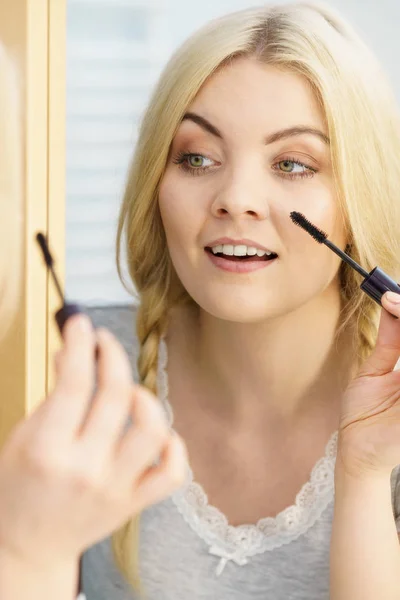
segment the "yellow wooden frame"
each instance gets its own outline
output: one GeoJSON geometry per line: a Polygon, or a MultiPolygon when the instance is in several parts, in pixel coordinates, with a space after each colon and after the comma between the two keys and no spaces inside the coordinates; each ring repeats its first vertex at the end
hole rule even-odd
{"type": "Polygon", "coordinates": [[[39,230],[48,234],[52,250],[57,260],[57,269],[62,282],[64,280],[65,212],[65,76],[66,0],[15,0],[0,3],[0,38],[17,62],[21,84],[23,116],[24,170],[24,219],[22,284],[15,323],[0,348],[0,447],[14,424],[34,409],[45,397],[52,384],[52,355],[60,343],[52,316],[59,304],[35,242],[35,235],[39,230]]]}

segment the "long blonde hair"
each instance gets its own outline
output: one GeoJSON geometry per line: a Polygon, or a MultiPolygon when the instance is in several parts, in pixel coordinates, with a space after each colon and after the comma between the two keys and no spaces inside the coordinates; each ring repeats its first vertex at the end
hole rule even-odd
{"type": "MultiPolygon", "coordinates": [[[[400,135],[398,110],[390,87],[375,58],[351,27],[326,6],[308,3],[278,5],[240,11],[212,21],[188,39],[173,56],[163,72],[143,119],[135,155],[131,167],[119,219],[117,260],[119,264],[122,239],[126,248],[130,276],[139,293],[141,301],[137,318],[137,332],[141,347],[138,366],[141,382],[155,393],[159,340],[167,325],[169,311],[174,303],[191,301],[176,275],[169,256],[157,201],[159,185],[164,171],[171,143],[185,112],[205,82],[220,68],[236,57],[246,56],[302,74],[312,87],[325,115],[331,144],[332,163],[340,213],[350,232],[349,254],[369,272],[376,264],[393,277],[399,274],[400,207],[398,199],[400,180],[400,135]]],[[[355,347],[360,362],[370,354],[376,339],[380,308],[360,289],[361,277],[343,262],[339,270],[343,306],[337,335],[347,326],[354,325],[355,347]]],[[[113,535],[113,549],[119,567],[134,587],[140,588],[138,574],[138,543],[139,521],[137,516],[113,535]]]]}
{"type": "Polygon", "coordinates": [[[17,304],[17,296],[19,288],[22,234],[22,161],[19,89],[16,65],[0,43],[0,179],[0,340],[4,337],[12,321],[17,304]]]}

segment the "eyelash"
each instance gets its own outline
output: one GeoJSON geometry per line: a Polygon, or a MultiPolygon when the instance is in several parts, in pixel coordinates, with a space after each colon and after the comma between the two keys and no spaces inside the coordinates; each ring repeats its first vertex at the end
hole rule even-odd
{"type": "Polygon", "coordinates": [[[200,156],[203,158],[209,158],[201,154],[186,152],[180,152],[173,160],[172,162],[179,165],[182,170],[193,176],[199,175],[206,171],[210,167],[197,167],[197,168],[189,166],[185,161],[190,158],[194,156],[200,156]]]}
{"type": "MultiPolygon", "coordinates": [[[[180,168],[190,175],[195,176],[201,175],[211,167],[191,167],[185,162],[193,156],[211,159],[201,154],[186,152],[181,152],[173,159],[173,163],[178,164],[180,168]]],[[[277,175],[285,179],[300,179],[312,177],[318,172],[318,170],[309,166],[294,158],[287,156],[276,163],[272,166],[278,165],[283,162],[291,162],[308,170],[301,173],[286,173],[282,171],[278,172],[277,175]]]]}

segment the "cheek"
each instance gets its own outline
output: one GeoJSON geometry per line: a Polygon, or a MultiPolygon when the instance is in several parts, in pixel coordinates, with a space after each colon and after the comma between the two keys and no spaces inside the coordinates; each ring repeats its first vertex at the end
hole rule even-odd
{"type": "Polygon", "coordinates": [[[160,185],[159,194],[159,204],[160,212],[169,248],[172,256],[176,247],[188,249],[188,246],[192,245],[198,232],[202,222],[202,214],[199,200],[193,193],[188,190],[188,186],[179,178],[166,174],[160,185]]]}
{"type": "MultiPolygon", "coordinates": [[[[293,204],[291,210],[295,210],[303,214],[308,220],[327,234],[329,240],[336,244],[339,248],[344,249],[346,242],[346,232],[339,209],[337,199],[333,185],[329,182],[323,182],[319,185],[308,189],[306,194],[299,194],[293,204]]],[[[306,232],[298,226],[294,225],[290,219],[285,219],[285,230],[282,234],[283,239],[287,239],[287,250],[290,260],[294,258],[294,263],[298,265],[299,260],[302,264],[307,264],[309,269],[316,277],[318,273],[323,277],[331,278],[341,265],[341,259],[326,246],[317,242],[306,232]]]]}
{"type": "Polygon", "coordinates": [[[344,224],[336,195],[333,193],[326,193],[325,196],[321,195],[319,202],[315,204],[310,214],[310,220],[313,222],[327,234],[329,240],[342,249],[345,247],[347,235],[345,224],[344,224]]]}
{"type": "MultiPolygon", "coordinates": [[[[301,213],[312,223],[319,228],[327,233],[328,239],[340,247],[342,247],[346,237],[344,228],[338,204],[337,196],[331,177],[327,176],[325,177],[321,176],[316,185],[311,186],[307,186],[306,193],[301,192],[297,196],[292,209],[301,213]]],[[[308,234],[299,227],[295,225],[295,230],[292,229],[287,232],[292,234],[289,238],[295,239],[296,245],[304,245],[306,241],[316,247],[320,245],[308,234]]]]}

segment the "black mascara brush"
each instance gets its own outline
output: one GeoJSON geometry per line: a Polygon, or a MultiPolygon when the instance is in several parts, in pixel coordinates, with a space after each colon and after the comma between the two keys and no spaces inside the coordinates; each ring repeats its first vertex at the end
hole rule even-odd
{"type": "Polygon", "coordinates": [[[75,314],[84,313],[83,309],[80,305],[66,302],[66,300],[55,272],[54,267],[54,260],[49,248],[45,236],[41,233],[37,233],[36,239],[41,249],[46,265],[51,273],[54,282],[62,305],[62,307],[55,315],[55,319],[60,332],[62,335],[63,327],[68,319],[75,314]]]}
{"type": "Polygon", "coordinates": [[[360,288],[377,303],[382,306],[381,301],[382,295],[388,291],[400,293],[400,286],[386,274],[383,270],[378,267],[373,268],[369,273],[365,270],[354,260],[329,240],[326,233],[314,225],[302,214],[293,210],[290,214],[292,221],[303,229],[319,243],[325,244],[343,260],[364,277],[364,281],[361,283],[360,288]]]}

